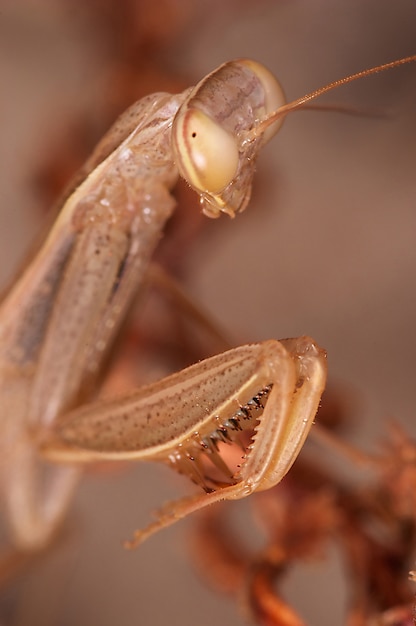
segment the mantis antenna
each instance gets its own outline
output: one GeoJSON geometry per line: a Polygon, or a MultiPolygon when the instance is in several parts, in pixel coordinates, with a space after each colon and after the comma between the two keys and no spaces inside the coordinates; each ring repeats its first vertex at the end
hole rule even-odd
{"type": "Polygon", "coordinates": [[[280,107],[275,111],[265,117],[250,131],[247,134],[245,141],[251,141],[263,134],[267,128],[286,115],[291,112],[301,108],[309,102],[326,93],[344,85],[352,82],[358,79],[364,78],[374,74],[416,61],[416,54],[410,56],[380,65],[375,67],[360,71],[351,75],[334,81],[325,86],[319,88],[295,100],[280,107]]]}

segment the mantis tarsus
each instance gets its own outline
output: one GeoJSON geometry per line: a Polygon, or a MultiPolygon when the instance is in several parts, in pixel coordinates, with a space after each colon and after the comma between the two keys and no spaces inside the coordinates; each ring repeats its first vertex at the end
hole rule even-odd
{"type": "Polygon", "coordinates": [[[3,301],[0,310],[0,430],[1,494],[14,545],[21,549],[36,549],[46,544],[65,514],[83,463],[109,459],[158,460],[189,476],[205,493],[168,504],[155,522],[136,534],[130,546],[138,545],[148,535],[195,510],[222,499],[236,499],[273,486],[286,474],[301,448],[313,422],[326,379],[326,354],[308,337],[243,346],[197,364],[159,382],[112,401],[90,402],[102,365],[146,273],[151,257],[175,205],[171,192],[179,174],[198,192],[204,214],[216,218],[223,212],[232,217],[248,205],[257,153],[279,128],[285,116],[327,91],[370,74],[416,60],[415,55],[344,78],[286,105],[280,84],[262,65],[246,59],[226,63],[181,95],[154,94],[137,102],[114,125],[85,164],[81,182],[69,196],[43,246],[3,301]],[[227,467],[222,452],[225,444],[244,447],[242,467],[227,467]],[[250,432],[252,439],[240,439],[241,430],[250,432]]]}

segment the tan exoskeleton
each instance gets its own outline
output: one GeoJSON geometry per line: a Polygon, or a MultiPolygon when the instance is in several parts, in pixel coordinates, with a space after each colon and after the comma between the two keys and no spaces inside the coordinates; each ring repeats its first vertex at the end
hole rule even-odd
{"type": "Polygon", "coordinates": [[[264,143],[276,132],[286,114],[336,86],[396,65],[416,60],[414,56],[345,78],[285,106],[281,86],[263,66],[252,61],[240,60],[224,64],[194,87],[177,96],[160,93],[145,97],[129,109],[102,140],[84,167],[84,178],[67,199],[43,246],[8,294],[0,308],[0,444],[1,498],[14,545],[21,549],[36,549],[46,544],[66,512],[82,464],[99,460],[159,460],[187,475],[206,492],[170,504],[148,528],[135,534],[134,546],[156,530],[197,509],[218,500],[241,497],[275,485],[291,467],[311,427],[326,380],[325,353],[308,337],[243,346],[206,360],[151,385],[114,400],[85,404],[92,398],[104,358],[114,342],[131,303],[144,278],[154,250],[175,204],[170,192],[180,174],[200,195],[203,212],[212,217],[242,211],[248,203],[257,154],[264,143]],[[223,443],[243,446],[243,463],[229,468],[223,457],[223,443]]]}

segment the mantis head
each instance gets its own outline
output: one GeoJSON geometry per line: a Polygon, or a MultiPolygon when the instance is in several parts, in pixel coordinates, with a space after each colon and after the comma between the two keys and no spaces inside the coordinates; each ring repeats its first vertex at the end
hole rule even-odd
{"type": "Polygon", "coordinates": [[[416,54],[348,76],[333,82],[289,103],[285,103],[283,89],[275,77],[262,64],[246,59],[241,59],[225,63],[206,77],[191,91],[174,118],[172,129],[172,146],[175,160],[180,174],[199,195],[204,214],[216,218],[223,212],[232,217],[246,208],[250,198],[256,159],[261,148],[280,128],[286,115],[303,108],[311,101],[325,93],[358,79],[411,62],[416,61],[416,54]]]}

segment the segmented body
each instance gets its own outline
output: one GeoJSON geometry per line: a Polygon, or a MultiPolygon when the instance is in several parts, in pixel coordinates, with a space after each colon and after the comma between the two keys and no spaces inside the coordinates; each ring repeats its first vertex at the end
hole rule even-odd
{"type": "MultiPolygon", "coordinates": [[[[123,115],[97,147],[78,178],[79,182],[67,199],[43,246],[0,306],[0,433],[1,493],[14,541],[23,548],[46,543],[52,530],[64,513],[78,474],[77,469],[46,466],[50,483],[44,488],[41,475],[45,468],[37,447],[59,416],[88,400],[94,394],[102,364],[141,285],[150,260],[175,205],[171,192],[179,174],[179,165],[176,158],[182,138],[172,140],[172,127],[175,116],[181,108],[187,112],[191,89],[179,95],[153,94],[136,103],[123,115]]],[[[242,64],[221,67],[221,74],[192,92],[198,104],[229,125],[250,128],[264,111],[264,93],[262,101],[261,81],[242,64]],[[220,106],[226,75],[232,75],[226,110],[220,106]],[[245,108],[239,113],[235,113],[243,102],[245,108]]],[[[231,187],[248,194],[246,181],[237,180],[231,187]]]]}

